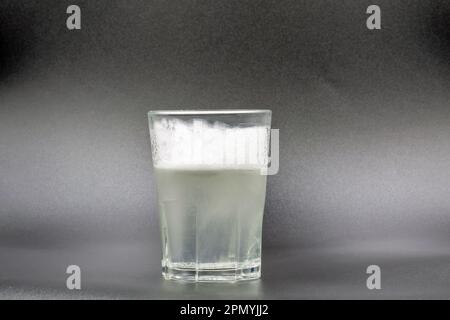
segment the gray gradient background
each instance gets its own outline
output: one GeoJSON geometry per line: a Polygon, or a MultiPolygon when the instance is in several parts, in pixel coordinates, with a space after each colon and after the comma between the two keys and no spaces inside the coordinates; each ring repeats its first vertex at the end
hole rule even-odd
{"type": "Polygon", "coordinates": [[[324,1],[75,1],[82,8],[82,31],[68,31],[65,26],[67,1],[20,1],[0,0],[0,298],[450,298],[450,5],[448,1],[324,1]],[[280,128],[280,173],[269,179],[264,225],[263,280],[237,285],[191,285],[163,282],[160,276],[160,245],[146,113],[149,109],[174,108],[272,108],[274,128],[280,128]],[[75,293],[65,289],[65,268],[71,263],[82,266],[83,290],[75,293]],[[365,289],[365,269],[370,263],[382,266],[382,290],[376,292],[365,289]],[[382,10],[382,30],[370,31],[365,27],[367,5],[378,4],[382,10]]]}

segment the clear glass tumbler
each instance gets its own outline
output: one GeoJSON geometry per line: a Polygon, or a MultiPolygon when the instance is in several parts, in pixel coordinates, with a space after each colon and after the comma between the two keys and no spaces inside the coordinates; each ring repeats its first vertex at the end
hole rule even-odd
{"type": "Polygon", "coordinates": [[[153,164],[157,190],[163,253],[162,262],[163,275],[165,279],[193,281],[236,281],[260,278],[261,272],[261,248],[262,224],[266,190],[266,177],[269,155],[271,110],[173,110],[171,111],[149,111],[149,122],[153,164]]]}

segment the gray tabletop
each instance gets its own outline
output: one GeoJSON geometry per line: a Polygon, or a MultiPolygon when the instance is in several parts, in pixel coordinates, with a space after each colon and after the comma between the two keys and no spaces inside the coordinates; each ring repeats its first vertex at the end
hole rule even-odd
{"type": "Polygon", "coordinates": [[[79,248],[62,248],[47,250],[17,248],[0,251],[1,273],[0,298],[5,299],[427,299],[431,298],[445,299],[450,297],[449,287],[450,257],[444,246],[436,245],[433,251],[420,251],[423,244],[402,241],[388,243],[372,243],[323,249],[268,248],[264,250],[263,265],[263,276],[261,280],[233,284],[193,283],[183,283],[163,280],[160,273],[159,260],[159,249],[155,246],[145,247],[137,244],[121,245],[102,245],[79,248]],[[77,263],[80,267],[82,274],[82,289],[70,291],[66,287],[66,265],[77,263]],[[373,263],[381,267],[381,290],[368,290],[366,286],[367,277],[366,268],[373,263]]]}

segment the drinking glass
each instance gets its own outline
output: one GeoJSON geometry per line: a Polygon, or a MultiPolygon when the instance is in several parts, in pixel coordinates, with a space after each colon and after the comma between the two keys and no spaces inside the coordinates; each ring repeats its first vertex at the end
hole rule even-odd
{"type": "Polygon", "coordinates": [[[259,278],[261,274],[261,248],[262,226],[266,189],[266,175],[268,166],[271,116],[271,110],[169,110],[148,112],[154,174],[156,185],[162,242],[162,272],[165,279],[192,281],[239,281],[259,278]]]}

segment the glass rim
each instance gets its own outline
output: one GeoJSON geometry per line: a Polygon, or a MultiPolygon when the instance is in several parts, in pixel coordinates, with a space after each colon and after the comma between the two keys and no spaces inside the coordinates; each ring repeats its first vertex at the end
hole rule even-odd
{"type": "Polygon", "coordinates": [[[196,110],[192,109],[181,109],[177,110],[152,110],[148,112],[148,116],[161,115],[169,115],[180,116],[185,115],[189,116],[202,115],[222,115],[245,114],[270,114],[272,111],[268,109],[200,109],[196,110]]]}

